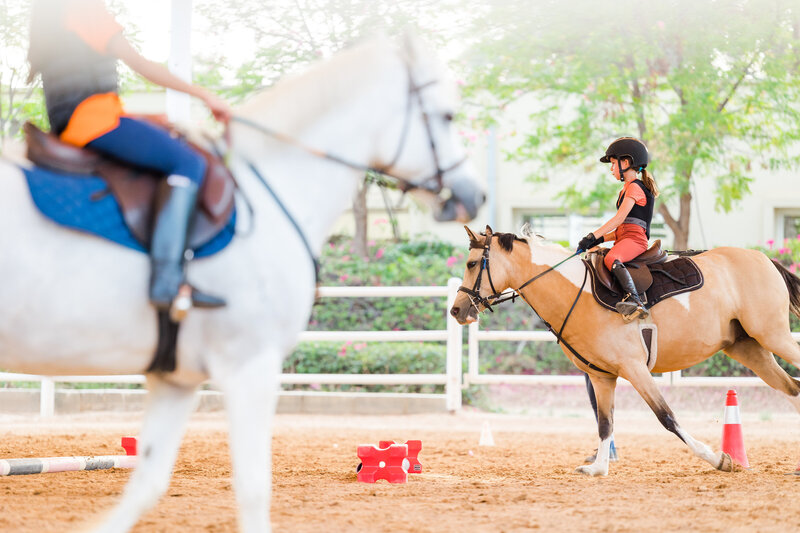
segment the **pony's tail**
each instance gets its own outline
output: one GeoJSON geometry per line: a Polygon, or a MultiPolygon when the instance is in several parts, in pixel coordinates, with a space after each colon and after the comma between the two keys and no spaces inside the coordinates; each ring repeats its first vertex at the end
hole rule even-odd
{"type": "Polygon", "coordinates": [[[799,317],[800,317],[800,278],[791,272],[781,263],[777,260],[773,259],[771,260],[781,275],[789,291],[790,299],[790,309],[792,313],[799,317]]]}

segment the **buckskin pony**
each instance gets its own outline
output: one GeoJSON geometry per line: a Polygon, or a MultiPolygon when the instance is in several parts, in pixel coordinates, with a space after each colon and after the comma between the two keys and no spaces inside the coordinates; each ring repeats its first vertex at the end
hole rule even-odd
{"type": "Polygon", "coordinates": [[[720,470],[729,471],[733,468],[730,456],[722,452],[715,453],[710,447],[694,438],[680,426],[656,385],[651,374],[685,369],[710,357],[720,350],[750,369],[773,388],[785,394],[800,413],[800,381],[789,376],[774,360],[773,353],[797,367],[800,363],[800,348],[790,335],[789,312],[800,316],[800,279],[759,251],[722,246],[696,255],[692,259],[703,273],[704,283],[696,290],[665,299],[650,308],[650,318],[626,323],[618,313],[598,304],[592,296],[590,283],[586,283],[587,267],[572,252],[533,233],[526,224],[522,237],[507,233],[495,233],[487,226],[485,234],[477,235],[466,227],[470,243],[463,285],[449,312],[461,324],[475,322],[480,311],[510,296],[498,297],[503,290],[510,289],[532,307],[557,335],[564,353],[580,370],[589,374],[596,393],[600,442],[595,462],[577,468],[578,472],[593,476],[608,475],[609,448],[613,431],[614,396],[618,376],[628,380],[649,406],[666,429],[678,436],[694,454],[720,470]],[[649,341],[642,333],[649,329],[649,341]]]}
{"type": "MultiPolygon", "coordinates": [[[[270,530],[268,508],[272,478],[270,444],[282,360],[306,326],[315,296],[315,267],[311,256],[319,253],[334,222],[349,205],[365,167],[375,167],[395,177],[402,189],[432,197],[449,190],[453,195],[441,201],[440,219],[470,218],[484,200],[452,124],[456,92],[440,63],[412,37],[399,46],[383,38],[358,45],[256,96],[234,112],[244,121],[232,124],[228,161],[251,210],[239,202],[236,237],[221,252],[190,263],[189,278],[223,296],[229,304],[221,310],[192,310],[182,323],[175,372],[147,374],[148,404],[139,438],[140,460],[115,508],[100,531],[128,531],[165,493],[186,421],[194,409],[196,388],[208,379],[223,393],[230,429],[230,443],[240,528],[248,533],[270,530]]],[[[21,168],[0,158],[0,369],[41,374],[143,374],[151,361],[157,342],[156,312],[147,301],[148,259],[142,252],[54,224],[35,209],[21,168]]]]}

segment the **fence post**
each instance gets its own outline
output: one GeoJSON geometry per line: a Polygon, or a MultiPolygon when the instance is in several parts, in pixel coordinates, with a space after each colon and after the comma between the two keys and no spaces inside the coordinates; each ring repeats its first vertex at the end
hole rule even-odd
{"type": "Polygon", "coordinates": [[[445,389],[446,397],[446,408],[450,411],[459,411],[462,405],[462,350],[462,328],[454,318],[450,315],[449,310],[453,305],[462,281],[458,278],[450,278],[447,285],[448,289],[446,316],[447,327],[446,366],[447,381],[445,389]]]}
{"type": "Polygon", "coordinates": [[[40,386],[40,416],[45,417],[52,417],[54,414],[55,392],[54,382],[52,378],[48,377],[41,377],[40,386]]]}
{"type": "Polygon", "coordinates": [[[479,321],[471,323],[468,327],[468,372],[465,381],[467,384],[471,384],[471,379],[478,377],[480,371],[479,362],[479,343],[478,339],[479,325],[479,321]]]}

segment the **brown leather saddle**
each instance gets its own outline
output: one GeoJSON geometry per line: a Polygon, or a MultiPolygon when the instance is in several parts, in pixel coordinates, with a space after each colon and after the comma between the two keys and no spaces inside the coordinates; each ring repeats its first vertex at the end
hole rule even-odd
{"type": "MultiPolygon", "coordinates": [[[[699,289],[704,282],[702,273],[693,260],[684,256],[670,257],[661,247],[661,241],[657,239],[650,248],[630,262],[625,263],[642,301],[648,309],[660,301],[678,294],[699,289]]],[[[622,300],[625,294],[619,283],[603,262],[609,248],[600,248],[595,252],[591,253],[588,259],[583,260],[590,272],[594,297],[601,306],[616,312],[616,303],[622,300]]]]}
{"type": "MultiPolygon", "coordinates": [[[[116,199],[125,220],[134,237],[144,246],[149,248],[152,228],[154,202],[163,176],[154,172],[132,167],[118,161],[110,159],[90,150],[76,147],[62,142],[55,136],[41,130],[31,123],[26,123],[23,127],[27,142],[27,157],[35,165],[58,172],[101,177],[108,185],[108,190],[116,199]]],[[[206,159],[207,165],[206,175],[199,194],[196,216],[188,242],[189,247],[195,249],[206,243],[220,232],[229,220],[234,208],[234,194],[236,185],[233,177],[221,159],[193,143],[188,143],[206,159]]],[[[150,120],[160,126],[169,126],[159,120],[150,120]]]]}

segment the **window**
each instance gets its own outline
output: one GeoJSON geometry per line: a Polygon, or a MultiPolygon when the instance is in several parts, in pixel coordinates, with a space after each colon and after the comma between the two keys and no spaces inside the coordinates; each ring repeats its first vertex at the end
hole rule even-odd
{"type": "MultiPolygon", "coordinates": [[[[519,210],[514,212],[515,227],[520,228],[526,221],[534,231],[552,241],[571,246],[575,246],[582,237],[598,228],[612,216],[612,212],[606,213],[601,216],[584,216],[576,214],[567,214],[563,212],[523,210],[519,210]]],[[[671,237],[668,227],[660,214],[655,213],[651,222],[651,232],[650,241],[662,239],[662,246],[667,246],[667,239],[671,237]]],[[[800,214],[797,221],[800,223],[800,214]]]]}
{"type": "Polygon", "coordinates": [[[800,235],[800,214],[787,214],[783,216],[783,238],[793,239],[800,235]]]}
{"type": "Polygon", "coordinates": [[[774,217],[774,224],[772,227],[772,234],[764,235],[768,239],[773,239],[777,242],[782,242],[786,239],[796,239],[800,232],[800,208],[794,207],[775,207],[772,212],[774,217]]]}

